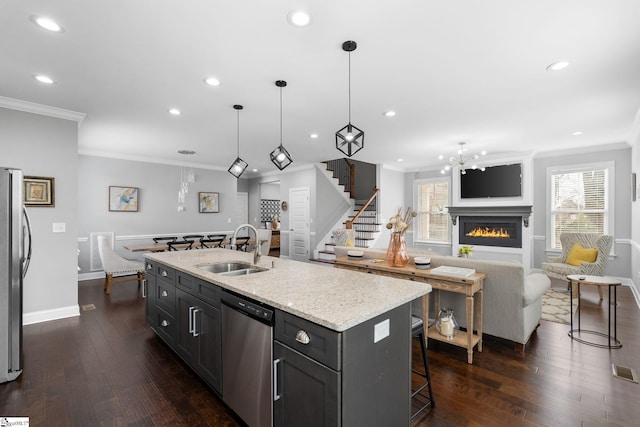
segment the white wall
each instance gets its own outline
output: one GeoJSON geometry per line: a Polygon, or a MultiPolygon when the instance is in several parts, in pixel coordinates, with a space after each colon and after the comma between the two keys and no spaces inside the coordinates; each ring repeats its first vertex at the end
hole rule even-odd
{"type": "Polygon", "coordinates": [[[377,180],[380,191],[378,196],[379,206],[379,213],[382,224],[380,237],[376,241],[373,247],[380,248],[384,248],[388,247],[390,237],[390,233],[385,226],[391,216],[395,215],[399,208],[406,209],[413,202],[406,203],[407,191],[412,191],[405,188],[405,173],[387,168],[383,166],[378,168],[378,178],[377,180]]]}
{"type": "Polygon", "coordinates": [[[190,186],[186,197],[185,210],[181,212],[177,211],[180,176],[180,166],[175,166],[80,155],[78,163],[79,224],[78,229],[78,246],[81,251],[80,259],[81,279],[91,273],[89,256],[90,252],[88,240],[91,232],[115,232],[117,253],[131,259],[142,259],[142,254],[132,254],[122,249],[122,245],[148,242],[155,235],[170,235],[197,234],[220,232],[230,234],[235,228],[235,212],[237,189],[237,179],[226,171],[195,169],[196,182],[190,186]],[[109,185],[139,187],[139,212],[110,212],[108,208],[108,189],[109,185]],[[219,213],[199,213],[198,200],[198,192],[219,192],[219,213]]]}
{"type": "Polygon", "coordinates": [[[55,177],[55,207],[28,207],[33,229],[33,252],[30,267],[24,282],[23,293],[23,311],[25,324],[79,315],[77,295],[77,205],[77,145],[78,125],[76,121],[51,117],[4,108],[0,108],[0,149],[2,166],[21,168],[25,175],[55,177]],[[52,224],[54,223],[65,223],[66,233],[52,233],[52,224]]]}

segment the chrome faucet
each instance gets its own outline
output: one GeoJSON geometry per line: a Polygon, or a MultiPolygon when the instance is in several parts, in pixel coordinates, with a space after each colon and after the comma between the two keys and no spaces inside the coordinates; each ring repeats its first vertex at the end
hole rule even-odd
{"type": "Polygon", "coordinates": [[[232,236],[231,243],[232,247],[236,245],[236,238],[239,231],[243,228],[247,228],[252,230],[255,234],[256,248],[254,252],[253,264],[256,265],[260,259],[261,255],[261,246],[258,235],[257,229],[253,225],[246,223],[248,224],[242,224],[237,227],[232,236]]]}

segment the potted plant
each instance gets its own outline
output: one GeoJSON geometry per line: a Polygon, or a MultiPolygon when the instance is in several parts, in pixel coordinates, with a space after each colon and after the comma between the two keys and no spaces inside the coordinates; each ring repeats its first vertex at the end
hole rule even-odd
{"type": "Polygon", "coordinates": [[[473,253],[473,249],[472,246],[467,245],[463,245],[459,247],[458,256],[461,257],[467,258],[473,253]]]}

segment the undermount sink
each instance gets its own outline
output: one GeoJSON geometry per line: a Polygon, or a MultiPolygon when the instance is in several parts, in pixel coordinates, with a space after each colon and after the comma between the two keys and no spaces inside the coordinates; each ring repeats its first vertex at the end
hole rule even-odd
{"type": "Polygon", "coordinates": [[[252,264],[244,262],[219,262],[221,263],[205,264],[200,264],[195,267],[217,274],[232,276],[251,274],[267,270],[262,268],[254,266],[252,264]]]}

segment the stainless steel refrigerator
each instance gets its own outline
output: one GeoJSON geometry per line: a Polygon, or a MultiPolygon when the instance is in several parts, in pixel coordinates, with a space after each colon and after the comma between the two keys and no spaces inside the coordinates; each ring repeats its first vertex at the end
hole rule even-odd
{"type": "Polygon", "coordinates": [[[22,348],[22,288],[24,275],[27,271],[31,253],[31,237],[29,220],[23,202],[23,175],[21,170],[4,167],[0,167],[0,383],[15,380],[22,372],[21,352],[22,348]]]}

